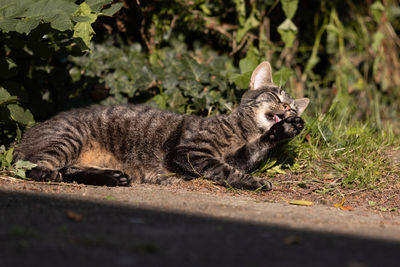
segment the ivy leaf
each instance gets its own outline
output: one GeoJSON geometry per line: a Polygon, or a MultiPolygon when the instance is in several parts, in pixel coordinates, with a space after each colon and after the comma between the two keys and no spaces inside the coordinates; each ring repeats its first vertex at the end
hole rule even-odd
{"type": "Polygon", "coordinates": [[[74,32],[72,37],[80,39],[83,42],[78,42],[78,44],[82,50],[89,50],[90,41],[92,37],[95,32],[91,26],[92,23],[96,21],[98,15],[96,14],[92,14],[92,11],[89,5],[85,2],[83,2],[78,9],[74,14],[75,17],[87,17],[90,19],[89,20],[82,22],[78,22],[73,28],[74,32]]]}
{"type": "Polygon", "coordinates": [[[37,166],[37,164],[32,163],[28,161],[19,160],[15,163],[14,167],[17,169],[31,170],[33,168],[37,166]]]}
{"type": "Polygon", "coordinates": [[[239,65],[241,73],[244,74],[242,73],[252,72],[257,66],[259,61],[257,56],[253,53],[247,53],[245,58],[244,58],[239,61],[239,65]]]}
{"type": "Polygon", "coordinates": [[[17,99],[17,97],[15,96],[11,96],[8,92],[8,91],[1,87],[0,88],[0,105],[4,105],[15,102],[17,99]]]}
{"type": "Polygon", "coordinates": [[[203,86],[198,82],[191,80],[185,80],[179,83],[179,87],[182,88],[186,96],[187,95],[193,96],[195,97],[199,97],[199,90],[201,90],[203,86]]]}
{"type": "Polygon", "coordinates": [[[166,95],[168,96],[168,100],[166,100],[170,108],[177,111],[181,113],[184,113],[185,111],[185,107],[187,104],[187,98],[183,96],[181,92],[176,88],[173,90],[170,91],[172,92],[167,92],[166,95]]]}
{"type": "Polygon", "coordinates": [[[16,27],[17,23],[21,20],[16,19],[0,17],[0,29],[3,31],[7,33],[11,31],[16,31],[16,27]]]}
{"type": "Polygon", "coordinates": [[[252,73],[252,71],[249,71],[242,74],[234,74],[230,75],[230,78],[231,82],[235,83],[239,88],[244,89],[248,89],[250,80],[252,73]]]}
{"type": "Polygon", "coordinates": [[[158,94],[154,96],[149,102],[155,102],[160,109],[165,110],[167,107],[167,99],[165,95],[163,94],[158,94]]]}
{"type": "Polygon", "coordinates": [[[50,23],[51,27],[57,30],[63,31],[68,30],[72,28],[72,24],[70,16],[76,9],[77,5],[72,2],[63,0],[40,0],[32,4],[29,4],[27,11],[20,16],[26,18],[22,20],[28,22],[33,25],[26,25],[30,28],[27,33],[37,26],[41,21],[50,23]]]}
{"type": "Polygon", "coordinates": [[[208,70],[205,66],[201,65],[198,63],[192,58],[188,56],[186,56],[184,62],[183,60],[183,65],[184,69],[182,74],[188,79],[190,80],[194,80],[198,82],[207,82],[209,74],[208,70]]]}
{"type": "Polygon", "coordinates": [[[253,50],[249,49],[247,53],[245,58],[244,58],[239,61],[239,66],[241,73],[242,74],[231,74],[230,77],[231,82],[234,82],[236,85],[242,89],[247,89],[249,86],[249,84],[252,73],[257,66],[259,62],[259,58],[253,50]]]}
{"type": "Polygon", "coordinates": [[[102,15],[108,16],[112,16],[113,15],[120,10],[123,5],[123,3],[121,2],[117,3],[112,4],[109,8],[107,8],[102,10],[102,15]]]}
{"type": "Polygon", "coordinates": [[[85,2],[89,5],[92,11],[96,12],[100,12],[100,11],[103,7],[103,6],[108,4],[112,1],[108,0],[86,0],[85,2]]]}
{"type": "Polygon", "coordinates": [[[55,14],[53,18],[50,20],[50,24],[52,28],[61,31],[63,31],[71,29],[72,25],[72,23],[69,15],[65,13],[58,13],[60,14],[55,14]]]}
{"type": "Polygon", "coordinates": [[[286,67],[282,67],[281,69],[273,73],[273,80],[278,86],[282,86],[287,83],[287,82],[292,75],[294,75],[294,71],[293,70],[286,67]]]}
{"type": "Polygon", "coordinates": [[[25,19],[17,20],[14,30],[19,33],[23,33],[27,34],[32,30],[36,28],[40,23],[40,19],[37,19],[34,18],[30,19],[25,19]]]}
{"type": "Polygon", "coordinates": [[[16,104],[10,104],[6,106],[9,109],[11,118],[15,121],[25,126],[32,122],[34,122],[34,119],[32,114],[29,110],[25,110],[20,106],[16,104]]]}
{"type": "Polygon", "coordinates": [[[285,47],[290,48],[293,46],[293,42],[296,36],[296,34],[298,31],[298,29],[294,23],[288,18],[280,25],[279,24],[278,31],[281,37],[285,44],[285,47]]]}
{"type": "Polygon", "coordinates": [[[282,7],[283,10],[285,14],[288,19],[292,19],[294,16],[297,10],[298,6],[298,0],[280,0],[282,7]]]}

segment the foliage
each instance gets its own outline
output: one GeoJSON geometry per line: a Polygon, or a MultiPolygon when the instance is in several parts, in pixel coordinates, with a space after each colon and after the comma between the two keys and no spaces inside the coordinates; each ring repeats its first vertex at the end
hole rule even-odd
{"type": "Polygon", "coordinates": [[[56,76],[63,76],[66,55],[72,54],[77,55],[88,49],[93,32],[91,25],[99,15],[111,15],[121,7],[121,3],[110,5],[111,0],[87,0],[79,5],[71,0],[26,0],[8,1],[0,0],[0,7],[0,115],[1,143],[7,145],[15,139],[19,139],[22,129],[33,124],[34,120],[31,111],[40,119],[48,116],[47,114],[54,112],[54,106],[59,103],[52,103],[54,98],[65,99],[58,91],[57,87],[62,80],[56,76]],[[30,108],[25,110],[24,106],[30,108]]]}
{"type": "Polygon", "coordinates": [[[3,145],[1,146],[0,147],[0,162],[1,160],[0,172],[1,174],[5,174],[15,176],[26,179],[26,170],[30,170],[36,166],[37,165],[27,161],[20,160],[16,161],[18,162],[12,163],[13,156],[13,152],[14,148],[11,148],[7,151],[3,145]]]}
{"type": "MultiPolygon", "coordinates": [[[[103,102],[108,104],[112,103],[141,102],[147,101],[165,109],[175,110],[184,113],[194,113],[206,115],[212,110],[220,112],[231,108],[237,97],[235,94],[236,88],[229,83],[225,78],[229,72],[235,70],[230,59],[226,56],[218,56],[215,52],[198,47],[190,53],[184,43],[176,41],[171,46],[159,50],[149,58],[144,55],[139,44],[121,48],[105,44],[93,46],[93,53],[87,57],[80,57],[70,59],[77,65],[70,70],[72,80],[83,82],[89,78],[100,77],[99,82],[104,84],[103,90],[108,91],[109,95],[103,102]]],[[[101,92],[97,94],[107,95],[101,92]]]]}

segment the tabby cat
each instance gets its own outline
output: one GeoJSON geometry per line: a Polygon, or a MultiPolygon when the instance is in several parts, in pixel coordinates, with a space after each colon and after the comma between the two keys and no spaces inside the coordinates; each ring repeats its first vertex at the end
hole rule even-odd
{"type": "Polygon", "coordinates": [[[79,183],[114,186],[126,186],[132,182],[169,183],[179,179],[192,179],[198,177],[209,179],[218,184],[241,188],[253,189],[261,187],[271,190],[271,183],[263,178],[251,176],[249,173],[257,167],[270,149],[279,142],[296,136],[304,128],[304,123],[300,117],[310,101],[306,98],[294,100],[287,94],[273,83],[270,64],[264,61],[254,71],[251,78],[249,90],[243,95],[239,107],[230,114],[205,118],[174,113],[140,105],[94,106],[88,108],[76,109],[62,113],[28,130],[13,154],[15,160],[28,160],[38,165],[27,174],[32,179],[50,181],[75,181],[79,183]]]}

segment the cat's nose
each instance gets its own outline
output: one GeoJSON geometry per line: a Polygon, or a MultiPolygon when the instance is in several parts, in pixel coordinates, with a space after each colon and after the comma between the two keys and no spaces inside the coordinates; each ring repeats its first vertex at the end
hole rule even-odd
{"type": "Polygon", "coordinates": [[[286,117],[294,116],[297,116],[296,112],[295,112],[291,109],[288,110],[287,109],[285,113],[286,117]]]}

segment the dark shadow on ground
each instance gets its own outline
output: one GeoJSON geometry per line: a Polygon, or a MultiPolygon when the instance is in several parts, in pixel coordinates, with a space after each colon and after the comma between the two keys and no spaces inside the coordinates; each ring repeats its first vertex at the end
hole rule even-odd
{"type": "Polygon", "coordinates": [[[107,204],[103,201],[95,202],[51,197],[38,194],[0,191],[0,266],[166,266],[398,266],[400,249],[400,243],[333,234],[293,230],[280,227],[173,213],[154,210],[133,208],[128,206],[107,204]],[[77,213],[67,217],[67,209],[77,213]],[[77,215],[82,215],[81,222],[77,215]]]}

